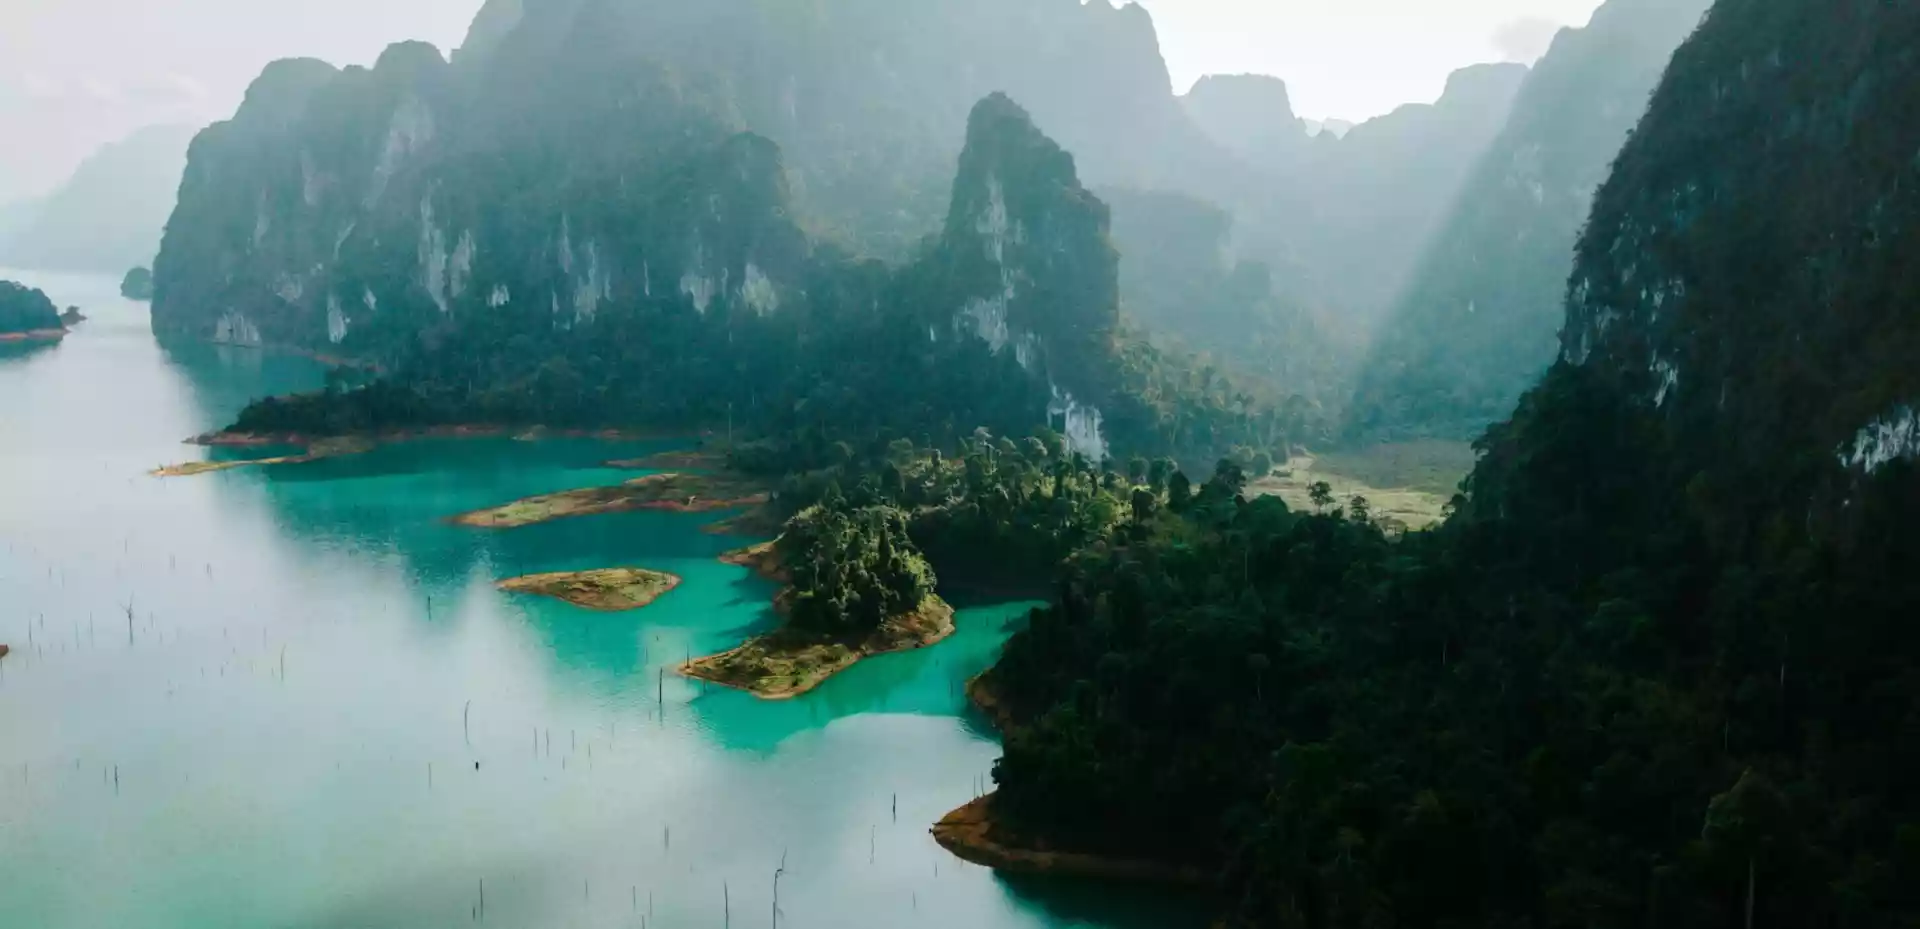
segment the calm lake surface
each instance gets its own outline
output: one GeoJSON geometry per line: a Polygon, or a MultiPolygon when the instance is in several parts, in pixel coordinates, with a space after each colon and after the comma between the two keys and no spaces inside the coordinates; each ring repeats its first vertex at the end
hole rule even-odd
{"type": "Polygon", "coordinates": [[[319,386],[321,368],[303,360],[236,349],[161,350],[150,333],[145,306],[120,300],[113,279],[4,272],[93,317],[61,345],[0,353],[0,640],[14,649],[0,664],[0,925],[49,929],[580,927],[770,926],[776,868],[781,927],[1174,927],[1202,925],[1194,907],[1111,888],[1013,882],[949,856],[926,833],[931,822],[973,796],[1000,751],[992,733],[966,715],[959,685],[989,664],[1024,605],[965,608],[956,637],[933,649],[866,661],[805,698],[778,704],[680,679],[663,667],[729,646],[771,621],[769,585],[713,559],[746,541],[701,533],[710,516],[647,513],[585,518],[497,533],[454,528],[443,517],[530,494],[628,479],[599,463],[672,445],[448,440],[390,446],[361,457],[165,480],[147,476],[154,467],[210,455],[180,440],[226,424],[252,397],[319,386]],[[648,609],[610,616],[493,589],[516,574],[614,565],[671,570],[686,582],[648,609]]]}

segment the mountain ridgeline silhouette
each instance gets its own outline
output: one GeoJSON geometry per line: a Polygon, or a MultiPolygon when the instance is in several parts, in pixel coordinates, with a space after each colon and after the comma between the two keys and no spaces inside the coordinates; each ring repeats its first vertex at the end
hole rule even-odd
{"type": "Polygon", "coordinates": [[[1363,361],[1346,431],[1353,440],[1424,438],[1470,439],[1504,416],[1552,360],[1574,243],[1608,168],[1640,117],[1675,47],[1696,27],[1710,0],[1608,0],[1584,28],[1563,30],[1528,78],[1499,136],[1476,166],[1363,361]]]}

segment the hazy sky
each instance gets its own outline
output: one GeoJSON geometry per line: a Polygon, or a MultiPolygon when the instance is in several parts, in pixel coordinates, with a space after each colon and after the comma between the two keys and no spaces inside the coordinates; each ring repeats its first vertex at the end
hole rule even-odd
{"type": "MultiPolygon", "coordinates": [[[[25,141],[0,147],[0,201],[43,191],[58,183],[86,153],[143,125],[166,121],[203,124],[229,115],[246,85],[267,61],[301,54],[340,63],[370,63],[389,42],[416,37],[448,49],[458,44],[480,0],[0,0],[0,135],[25,141]]],[[[1155,17],[1178,91],[1203,73],[1253,71],[1285,77],[1301,115],[1362,120],[1407,102],[1432,101],[1451,70],[1474,62],[1505,59],[1532,60],[1559,24],[1583,24],[1599,0],[1142,0],[1155,17]]]]}
{"type": "Polygon", "coordinates": [[[1278,75],[1287,81],[1296,111],[1302,116],[1360,121],[1410,102],[1430,102],[1439,95],[1450,72],[1472,63],[1508,60],[1531,62],[1543,53],[1560,25],[1584,25],[1601,0],[1139,0],[1154,17],[1177,90],[1184,92],[1202,74],[1252,72],[1278,75]]]}

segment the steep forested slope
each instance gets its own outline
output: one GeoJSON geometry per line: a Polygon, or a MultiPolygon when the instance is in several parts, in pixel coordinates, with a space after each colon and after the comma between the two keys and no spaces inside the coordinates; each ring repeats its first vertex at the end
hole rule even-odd
{"type": "Polygon", "coordinates": [[[1227,864],[1229,906],[1247,926],[1909,926],[1920,920],[1920,759],[1909,736],[1920,715],[1920,551],[1910,527],[1920,514],[1920,365],[1920,7],[1869,0],[1721,0],[1676,57],[1594,206],[1577,251],[1559,360],[1481,444],[1483,458],[1444,528],[1393,542],[1368,523],[1363,500],[1300,515],[1271,500],[1239,502],[1240,476],[1226,467],[1196,493],[1175,492],[1073,564],[1055,605],[1016,638],[987,682],[1013,716],[995,809],[1009,835],[1040,833],[1064,844],[1227,864]]]}
{"type": "Polygon", "coordinates": [[[1231,205],[1238,221],[1237,252],[1272,266],[1286,295],[1349,333],[1366,333],[1376,324],[1456,198],[1469,173],[1504,124],[1527,71],[1525,65],[1476,65],[1452,73],[1440,98],[1431,104],[1408,104],[1340,135],[1309,136],[1305,123],[1293,114],[1285,84],[1276,78],[1249,75],[1205,77],[1181,100],[1190,116],[1214,140],[1245,161],[1253,174],[1226,178],[1234,188],[1225,195],[1211,195],[1217,204],[1231,205]]]}
{"type": "MultiPolygon", "coordinates": [[[[896,435],[944,445],[981,427],[1012,435],[1051,425],[1075,451],[1098,462],[1115,446],[1130,453],[1218,455],[1242,446],[1285,447],[1284,422],[1253,407],[1222,377],[1191,384],[1186,367],[1124,334],[1119,315],[1118,256],[1109,240],[1107,207],[1079,183],[1073,158],[1043,134],[1016,103],[998,94],[975,106],[943,230],[913,262],[898,268],[818,249],[793,223],[778,148],[761,137],[740,133],[668,172],[655,197],[606,214],[566,213],[545,244],[550,276],[549,290],[526,301],[524,277],[509,285],[482,267],[491,243],[542,227],[540,217],[493,212],[472,220],[479,232],[435,231],[428,242],[465,242],[445,258],[413,238],[369,242],[367,255],[342,263],[335,274],[362,275],[392,266],[427,276],[410,304],[368,300],[378,314],[410,314],[423,333],[390,358],[391,374],[364,389],[263,402],[241,416],[242,430],[328,434],[465,422],[700,427],[730,422],[791,444],[794,461],[830,460],[835,441],[867,442],[896,435]],[[701,275],[665,263],[676,255],[738,262],[701,275]],[[649,255],[641,282],[627,283],[617,255],[649,255]],[[611,229],[637,246],[603,245],[601,229],[611,229]]],[[[329,297],[329,324],[342,334],[338,297],[329,297]]],[[[429,185],[427,217],[444,188],[429,185]]],[[[403,278],[389,292],[409,293],[403,278]]]]}
{"type": "Polygon", "coordinates": [[[1470,439],[1506,413],[1551,361],[1573,244],[1613,158],[1639,118],[1673,50],[1697,24],[1709,0],[1608,0],[1585,28],[1564,30],[1531,73],[1500,136],[1476,167],[1371,349],[1351,410],[1349,432],[1355,438],[1435,437],[1470,439]]]}

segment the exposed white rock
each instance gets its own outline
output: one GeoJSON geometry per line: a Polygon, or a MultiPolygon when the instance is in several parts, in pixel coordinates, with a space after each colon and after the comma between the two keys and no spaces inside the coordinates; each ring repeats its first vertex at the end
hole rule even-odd
{"type": "Polygon", "coordinates": [[[1651,370],[1659,382],[1653,399],[1656,407],[1661,407],[1677,387],[1680,376],[1678,369],[1670,360],[1655,357],[1651,370]]]}
{"type": "Polygon", "coordinates": [[[1858,431],[1852,440],[1839,448],[1838,457],[1843,467],[1862,469],[1870,474],[1897,460],[1920,457],[1920,410],[1910,405],[1902,405],[1870,423],[1858,431]]]}
{"type": "Polygon", "coordinates": [[[448,314],[450,310],[447,288],[447,273],[450,257],[444,234],[435,225],[431,197],[422,197],[420,208],[421,229],[418,250],[420,270],[420,283],[442,314],[448,314]]]}
{"type": "Polygon", "coordinates": [[[709,309],[715,298],[724,292],[724,280],[718,280],[706,270],[707,258],[703,243],[696,238],[692,250],[692,257],[678,282],[678,291],[692,301],[697,312],[703,314],[709,309]]]}
{"type": "Polygon", "coordinates": [[[374,293],[368,288],[363,291],[362,302],[369,312],[377,312],[378,308],[378,300],[374,293]]]}
{"type": "Polygon", "coordinates": [[[511,301],[510,289],[504,284],[496,284],[488,297],[488,307],[497,308],[508,305],[511,301]]]}
{"type": "Polygon", "coordinates": [[[268,199],[266,190],[262,189],[256,199],[256,222],[252,240],[253,248],[258,249],[263,243],[266,236],[271,228],[271,218],[267,209],[267,203],[268,199]]]}
{"type": "Polygon", "coordinates": [[[1003,187],[997,176],[990,174],[987,179],[988,200],[974,224],[975,232],[981,236],[986,255],[993,262],[1004,267],[1009,245],[1025,244],[1026,236],[1024,226],[1011,218],[1005,199],[1003,187]]]}
{"type": "Polygon", "coordinates": [[[391,180],[404,166],[407,160],[431,142],[435,134],[434,116],[428,106],[416,96],[408,95],[396,109],[389,122],[388,133],[375,169],[366,202],[369,206],[379,200],[391,180]]]}
{"type": "Polygon", "coordinates": [[[699,275],[690,270],[682,276],[679,285],[680,292],[691,299],[697,312],[704,314],[711,305],[718,291],[717,283],[710,277],[699,275]]]}
{"type": "Polygon", "coordinates": [[[1070,451],[1077,452],[1095,463],[1104,462],[1109,456],[1109,451],[1102,429],[1102,417],[1098,408],[1080,404],[1067,392],[1056,386],[1051,387],[1052,398],[1048,411],[1049,418],[1061,417],[1063,421],[1061,430],[1070,451]]]}
{"type": "Polygon", "coordinates": [[[283,272],[277,276],[274,292],[282,301],[291,304],[297,304],[303,295],[304,291],[303,283],[297,278],[283,272]]]}
{"type": "Polygon", "coordinates": [[[244,314],[230,309],[220,317],[216,324],[213,341],[220,344],[240,345],[258,347],[263,343],[257,327],[244,314]]]}
{"type": "Polygon", "coordinates": [[[771,313],[778,309],[780,300],[776,285],[750,260],[746,265],[744,277],[740,290],[740,296],[743,302],[757,313],[763,315],[771,313]]]}
{"type": "Polygon", "coordinates": [[[471,230],[463,232],[449,260],[448,292],[451,298],[456,299],[464,295],[471,276],[475,254],[475,245],[471,230]]]}
{"type": "Polygon", "coordinates": [[[336,345],[340,344],[346,337],[349,331],[350,321],[345,315],[337,295],[329,294],[328,301],[327,324],[329,342],[336,345]]]}
{"type": "Polygon", "coordinates": [[[1002,294],[991,298],[976,298],[965,305],[961,310],[960,318],[971,321],[973,334],[988,343],[991,350],[997,354],[1011,342],[1012,337],[1007,317],[1008,311],[1008,298],[1002,294]]]}
{"type": "Polygon", "coordinates": [[[575,322],[592,321],[601,302],[610,298],[612,289],[611,276],[603,268],[600,258],[600,251],[596,241],[589,241],[585,247],[586,269],[585,279],[575,279],[573,302],[575,322]]]}
{"type": "Polygon", "coordinates": [[[327,180],[324,174],[317,170],[309,152],[303,150],[300,155],[302,174],[302,194],[305,205],[309,207],[318,206],[327,180]]]}

